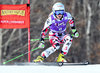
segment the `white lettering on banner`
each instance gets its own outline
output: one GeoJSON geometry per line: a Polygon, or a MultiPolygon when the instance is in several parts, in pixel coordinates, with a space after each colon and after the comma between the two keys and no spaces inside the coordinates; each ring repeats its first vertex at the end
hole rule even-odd
{"type": "Polygon", "coordinates": [[[25,22],[23,21],[11,21],[4,20],[0,21],[0,23],[18,23],[21,24],[19,23],[23,24],[25,22]]]}

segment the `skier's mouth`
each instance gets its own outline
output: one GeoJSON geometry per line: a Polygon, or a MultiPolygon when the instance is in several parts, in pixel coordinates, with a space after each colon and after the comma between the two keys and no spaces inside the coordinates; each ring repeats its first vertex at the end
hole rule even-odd
{"type": "Polygon", "coordinates": [[[60,14],[56,16],[58,17],[56,18],[61,19],[62,17],[62,15],[60,14]]]}

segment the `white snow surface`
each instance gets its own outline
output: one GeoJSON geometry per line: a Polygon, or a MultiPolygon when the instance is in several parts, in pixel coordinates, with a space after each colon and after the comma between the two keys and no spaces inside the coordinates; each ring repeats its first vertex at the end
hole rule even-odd
{"type": "Polygon", "coordinates": [[[40,65],[38,66],[34,65],[36,66],[32,65],[23,65],[25,66],[21,65],[6,65],[8,66],[4,65],[0,65],[0,73],[100,73],[100,64],[95,64],[91,65],[78,65],[74,66],[76,65],[66,66],[60,66],[62,67],[58,66],[46,66],[40,65]]]}

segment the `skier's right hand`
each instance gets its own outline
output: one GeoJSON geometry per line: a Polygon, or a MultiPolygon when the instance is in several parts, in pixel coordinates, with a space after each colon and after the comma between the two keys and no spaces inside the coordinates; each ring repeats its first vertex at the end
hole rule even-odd
{"type": "Polygon", "coordinates": [[[38,47],[40,48],[44,48],[45,47],[44,42],[45,41],[42,41],[40,42],[38,47]]]}

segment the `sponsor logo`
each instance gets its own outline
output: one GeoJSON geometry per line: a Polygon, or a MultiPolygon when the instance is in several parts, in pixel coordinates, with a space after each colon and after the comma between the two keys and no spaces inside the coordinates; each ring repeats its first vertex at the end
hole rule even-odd
{"type": "Polygon", "coordinates": [[[64,22],[60,23],[58,23],[58,26],[64,25],[64,22]]]}
{"type": "Polygon", "coordinates": [[[25,10],[1,10],[1,16],[8,15],[16,15],[25,16],[25,10]]]}
{"type": "Polygon", "coordinates": [[[62,5],[58,5],[58,7],[64,7],[62,5]]]}

